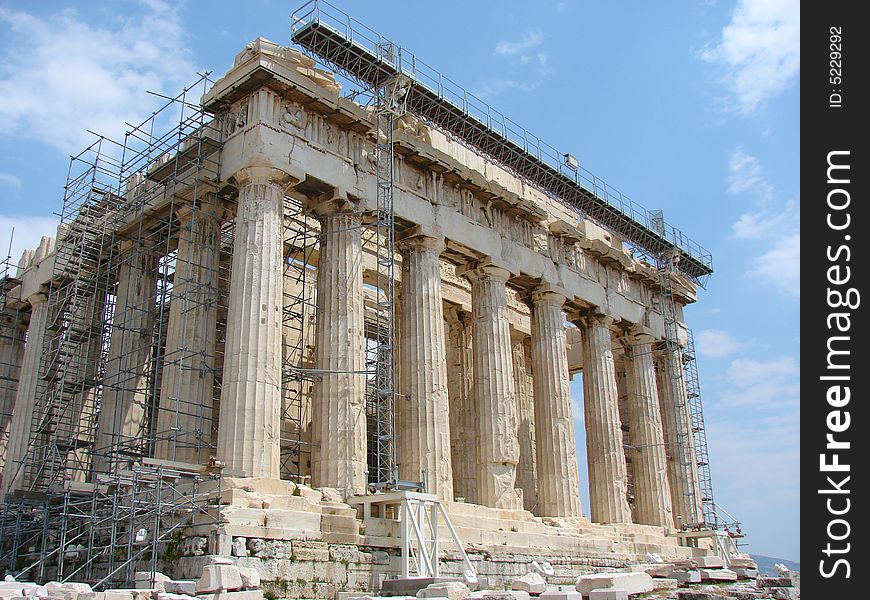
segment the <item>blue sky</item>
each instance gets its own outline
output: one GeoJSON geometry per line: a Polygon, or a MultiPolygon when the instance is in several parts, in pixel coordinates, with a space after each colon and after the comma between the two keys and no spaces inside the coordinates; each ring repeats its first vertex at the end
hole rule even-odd
{"type": "MultiPolygon", "coordinates": [[[[799,0],[694,0],[667,3],[546,0],[539,2],[335,2],[338,6],[414,53],[556,147],[577,156],[585,167],[649,209],[664,209],[666,219],[713,252],[715,273],[686,316],[696,335],[716,500],[745,523],[750,551],[795,560],[799,559],[799,91],[799,0]]],[[[170,5],[158,0],[119,0],[96,3],[0,1],[0,242],[4,256],[11,226],[16,228],[15,257],[53,229],[53,212],[60,209],[69,156],[91,141],[86,128],[118,138],[126,122],[141,122],[156,106],[146,90],[173,94],[204,69],[223,74],[243,45],[259,35],[289,45],[289,14],[298,3],[265,0],[196,2],[189,0],[170,5]]],[[[578,380],[571,387],[577,400],[581,394],[578,380]]],[[[577,443],[583,463],[584,443],[577,443]]]]}

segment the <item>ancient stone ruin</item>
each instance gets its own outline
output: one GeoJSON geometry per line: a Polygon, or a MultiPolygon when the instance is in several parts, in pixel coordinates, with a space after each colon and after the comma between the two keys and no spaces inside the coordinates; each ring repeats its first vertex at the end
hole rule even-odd
{"type": "MultiPolygon", "coordinates": [[[[392,78],[374,103],[346,93],[337,77],[297,50],[257,38],[238,54],[230,71],[215,81],[203,78],[117,144],[102,138],[73,160],[56,238],[45,238],[2,281],[2,566],[20,581],[88,581],[100,590],[136,588],[137,577],[153,589],[162,572],[179,581],[231,578],[234,586],[175,590],[192,595],[257,592],[268,597],[323,598],[379,592],[387,581],[419,576],[538,594],[540,582],[581,586],[577,576],[656,562],[669,565],[668,573],[755,568],[735,548],[713,509],[691,339],[682,314],[711,270],[709,257],[658,218],[615,208],[613,190],[571,181],[591,209],[584,211],[501,159],[413,108],[413,79],[392,78]],[[582,375],[590,507],[581,506],[570,379],[582,375]],[[235,582],[236,567],[259,581],[235,582]]],[[[460,597],[449,585],[421,597],[460,597]]]]}

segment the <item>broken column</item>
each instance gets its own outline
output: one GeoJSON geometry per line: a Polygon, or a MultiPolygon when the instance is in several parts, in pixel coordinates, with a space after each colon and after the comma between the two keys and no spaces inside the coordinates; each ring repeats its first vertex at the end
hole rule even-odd
{"type": "Polygon", "coordinates": [[[599,315],[588,315],[582,321],[583,377],[584,407],[590,498],[591,521],[598,523],[631,523],[631,515],[627,497],[627,474],[618,407],[618,394],[610,328],[612,318],[599,315]]]}
{"type": "Polygon", "coordinates": [[[661,417],[651,337],[641,332],[627,337],[627,380],[628,396],[627,403],[628,421],[632,437],[632,459],[635,521],[642,524],[659,526],[668,529],[673,527],[673,516],[661,417]]]}
{"type": "Polygon", "coordinates": [[[314,383],[312,402],[312,483],[318,487],[333,487],[343,492],[345,496],[364,493],[367,485],[367,453],[365,399],[365,354],[361,216],[355,203],[339,192],[313,205],[313,211],[321,223],[321,242],[317,278],[317,312],[315,330],[315,370],[321,375],[314,383]]]}
{"type": "Polygon", "coordinates": [[[158,260],[154,252],[140,243],[125,241],[120,244],[118,251],[120,262],[118,267],[116,295],[100,415],[98,425],[96,466],[98,471],[107,471],[121,444],[130,449],[139,447],[144,442],[149,381],[149,371],[152,366],[152,341],[155,317],[154,298],[156,286],[158,260]]]}
{"type": "Polygon", "coordinates": [[[19,380],[14,403],[13,414],[9,427],[10,436],[8,443],[5,466],[3,475],[1,499],[8,493],[19,488],[23,481],[23,470],[20,463],[25,457],[31,437],[33,411],[36,397],[40,363],[43,355],[43,344],[48,315],[48,303],[45,295],[38,293],[30,296],[27,300],[31,307],[31,314],[20,372],[19,380]]]}
{"type": "Polygon", "coordinates": [[[191,463],[205,463],[211,453],[206,448],[211,444],[212,418],[220,240],[219,209],[213,197],[206,197],[195,206],[185,206],[177,211],[180,225],[161,383],[160,410],[158,415],[155,454],[158,458],[191,463]]]}
{"type": "Polygon", "coordinates": [[[668,476],[671,492],[672,506],[676,527],[695,524],[702,521],[701,498],[691,419],[687,399],[683,367],[682,352],[678,348],[670,350],[666,349],[659,361],[659,375],[658,379],[663,430],[668,464],[668,476]]]}
{"type": "Polygon", "coordinates": [[[395,401],[397,452],[399,476],[402,480],[423,482],[425,491],[448,501],[453,500],[453,481],[450,448],[449,413],[444,323],[439,256],[444,247],[444,238],[415,233],[401,241],[402,262],[401,311],[399,349],[399,361],[402,365],[398,396],[395,401]]]}
{"type": "Polygon", "coordinates": [[[234,476],[280,478],[281,380],[282,341],[283,221],[284,186],[290,177],[281,170],[267,167],[246,167],[236,173],[239,191],[227,318],[226,347],[216,456],[225,464],[224,474],[234,476]]]}
{"type": "Polygon", "coordinates": [[[535,421],[536,461],[538,476],[538,499],[535,514],[539,516],[578,517],[582,515],[579,491],[579,478],[576,455],[570,387],[566,349],[565,318],[563,312],[565,297],[546,286],[541,286],[531,294],[532,317],[531,322],[535,421]]]}
{"type": "Polygon", "coordinates": [[[449,409],[454,498],[461,498],[470,503],[476,503],[476,441],[477,432],[473,393],[473,354],[472,331],[469,313],[454,305],[450,305],[445,311],[448,330],[447,342],[449,409]]]}
{"type": "Polygon", "coordinates": [[[478,427],[477,495],[476,502],[493,508],[514,509],[522,508],[521,494],[514,488],[519,454],[517,435],[517,413],[514,395],[514,385],[510,335],[507,317],[506,285],[510,272],[503,268],[485,263],[464,273],[472,283],[474,395],[478,427]]]}

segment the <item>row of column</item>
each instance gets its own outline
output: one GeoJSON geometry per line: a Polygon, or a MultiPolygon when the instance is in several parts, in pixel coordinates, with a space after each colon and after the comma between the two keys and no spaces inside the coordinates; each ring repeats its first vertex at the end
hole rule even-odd
{"type": "MultiPolygon", "coordinates": [[[[423,482],[426,489],[445,499],[454,498],[454,485],[468,501],[497,508],[518,509],[532,505],[522,492],[529,482],[516,480],[522,454],[529,455],[531,432],[520,427],[533,413],[537,515],[581,516],[565,333],[564,296],[544,285],[530,294],[532,403],[527,409],[516,398],[515,356],[507,316],[507,270],[493,264],[477,264],[463,271],[471,283],[472,311],[454,343],[460,346],[461,380],[448,380],[447,347],[439,262],[444,238],[417,230],[401,242],[402,266],[401,320],[397,338],[401,366],[396,401],[397,455],[400,479],[423,482]],[[450,406],[451,395],[462,399],[463,406],[450,406]]],[[[283,246],[283,197],[287,176],[274,168],[246,168],[236,175],[239,188],[216,454],[228,475],[280,478],[283,246]]],[[[348,198],[332,197],[313,202],[310,208],[321,224],[321,245],[318,265],[312,424],[312,478],[314,485],[334,487],[348,495],[365,492],[367,480],[365,357],[361,214],[348,198]]],[[[188,409],[159,410],[157,430],[175,432],[157,441],[155,454],[192,462],[201,461],[192,451],[210,436],[202,427],[210,419],[216,302],[201,295],[216,291],[220,228],[216,207],[205,203],[196,219],[183,218],[178,254],[196,259],[178,262],[165,353],[181,352],[181,360],[167,362],[161,378],[161,399],[185,398],[188,409]]],[[[630,342],[628,423],[632,432],[636,521],[670,528],[676,515],[692,520],[683,499],[693,497],[685,453],[665,451],[688,432],[683,414],[666,414],[673,401],[659,402],[658,387],[670,398],[685,394],[676,378],[664,377],[657,383],[650,339],[640,336],[630,342]]],[[[139,251],[120,268],[116,313],[127,315],[111,340],[97,446],[140,438],[145,416],[144,377],[150,356],[151,300],[157,270],[154,256],[139,251]]],[[[607,523],[631,522],[609,319],[587,315],[577,322],[583,329],[584,401],[592,521],[607,523]]],[[[33,335],[26,348],[12,428],[29,432],[29,411],[16,409],[33,400],[40,342],[33,335]]],[[[43,332],[44,299],[34,298],[31,331],[43,332]]],[[[24,435],[7,451],[10,458],[23,456],[24,435]]],[[[520,467],[527,480],[531,465],[520,467]]]]}

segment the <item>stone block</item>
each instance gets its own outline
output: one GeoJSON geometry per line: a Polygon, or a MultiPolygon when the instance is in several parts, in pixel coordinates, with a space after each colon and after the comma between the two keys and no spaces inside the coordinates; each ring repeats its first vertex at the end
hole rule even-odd
{"type": "Polygon", "coordinates": [[[737,575],[739,579],[756,579],[758,576],[758,570],[754,568],[734,567],[732,566],[731,568],[737,575]]]}
{"type": "Polygon", "coordinates": [[[633,572],[644,572],[648,574],[652,577],[656,577],[671,578],[674,570],[674,565],[670,563],[647,563],[643,564],[633,565],[629,568],[633,572]]]}
{"type": "Polygon", "coordinates": [[[523,576],[513,580],[511,587],[514,590],[526,591],[531,595],[538,595],[542,593],[546,590],[547,586],[546,580],[538,573],[530,572],[523,576]]]}
{"type": "Polygon", "coordinates": [[[705,569],[699,569],[702,581],[737,581],[737,575],[734,571],[727,569],[705,569]]]}
{"type": "Polygon", "coordinates": [[[693,591],[684,591],[680,590],[677,595],[678,600],[722,600],[722,596],[717,596],[710,593],[705,592],[693,591]]]}
{"type": "Polygon", "coordinates": [[[196,592],[196,580],[172,580],[164,582],[164,588],[167,593],[188,595],[189,596],[195,596],[196,592]]]}
{"type": "Polygon", "coordinates": [[[771,594],[774,599],[781,600],[800,600],[800,592],[797,588],[791,587],[776,587],[770,589],[771,594]]]}
{"type": "Polygon", "coordinates": [[[165,591],[165,582],[169,581],[172,579],[164,574],[159,572],[155,572],[152,585],[151,571],[136,571],[134,577],[135,589],[152,589],[159,592],[165,591]]]}
{"type": "Polygon", "coordinates": [[[760,587],[792,587],[792,579],[789,577],[759,577],[756,584],[760,587]]]}
{"type": "MultiPolygon", "coordinates": [[[[76,583],[70,582],[66,583],[54,582],[50,582],[44,585],[48,597],[54,600],[77,600],[80,593],[91,593],[92,591],[89,585],[85,583],[76,583]]],[[[24,595],[24,590],[22,589],[21,594],[24,595]]]]}
{"type": "Polygon", "coordinates": [[[757,569],[757,564],[752,558],[746,557],[740,556],[742,557],[733,557],[729,559],[731,569],[739,567],[742,568],[757,569]]]}
{"type": "Polygon", "coordinates": [[[303,541],[294,541],[292,551],[295,561],[322,561],[324,562],[329,560],[329,548],[327,543],[319,541],[303,541]]]}
{"type": "Polygon", "coordinates": [[[198,600],[263,600],[263,590],[248,590],[246,591],[220,591],[210,594],[202,594],[198,595],[198,600]]]}
{"type": "Polygon", "coordinates": [[[355,563],[359,561],[360,552],[359,551],[358,546],[347,544],[333,544],[329,546],[329,556],[330,560],[338,562],[345,561],[351,563],[355,563]]]}
{"type": "Polygon", "coordinates": [[[587,596],[592,590],[609,589],[624,589],[629,594],[637,594],[652,591],[653,587],[652,578],[646,573],[617,572],[613,573],[604,573],[587,575],[583,575],[578,578],[575,585],[576,590],[582,594],[587,596]]]}
{"type": "Polygon", "coordinates": [[[714,569],[721,568],[725,568],[725,563],[721,557],[715,556],[703,556],[695,559],[698,567],[714,569]]]}
{"type": "Polygon", "coordinates": [[[120,590],[105,590],[105,600],[133,600],[133,594],[128,591],[120,590]]]}
{"type": "Polygon", "coordinates": [[[549,589],[539,595],[539,600],[582,600],[582,595],[572,588],[568,589],[549,589]]]}
{"type": "Polygon", "coordinates": [[[617,588],[613,588],[609,589],[593,590],[588,594],[588,600],[628,600],[628,593],[625,589],[617,588]]]}
{"type": "Polygon", "coordinates": [[[242,586],[242,580],[237,566],[231,565],[215,564],[217,565],[206,565],[203,569],[202,575],[197,582],[196,591],[198,595],[223,591],[239,590],[242,586]]]}
{"type": "Polygon", "coordinates": [[[530,600],[531,597],[528,592],[520,590],[483,590],[474,593],[473,597],[482,600],[530,600]]]}
{"type": "Polygon", "coordinates": [[[111,591],[128,594],[132,597],[132,600],[156,600],[158,592],[154,590],[146,589],[127,588],[123,589],[116,589],[111,591]]]}
{"type": "Polygon", "coordinates": [[[446,598],[449,600],[465,600],[469,597],[471,593],[469,589],[464,583],[453,581],[451,582],[432,583],[425,588],[418,591],[416,595],[417,598],[446,598]]]}
{"type": "Polygon", "coordinates": [[[697,570],[689,570],[687,571],[673,571],[674,578],[678,581],[679,584],[684,584],[701,583],[701,573],[697,570]]]}
{"type": "Polygon", "coordinates": [[[260,587],[261,579],[259,571],[257,569],[248,567],[238,567],[238,568],[242,583],[242,588],[247,589],[256,589],[260,587]]]}
{"type": "Polygon", "coordinates": [[[654,578],[653,581],[654,590],[665,590],[676,589],[679,584],[678,580],[674,578],[654,578]]]}
{"type": "Polygon", "coordinates": [[[296,489],[297,493],[307,500],[313,502],[318,503],[323,499],[323,494],[319,490],[315,490],[303,484],[297,484],[296,489]]]}

